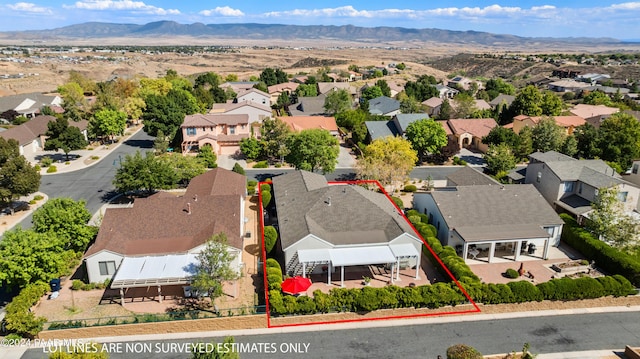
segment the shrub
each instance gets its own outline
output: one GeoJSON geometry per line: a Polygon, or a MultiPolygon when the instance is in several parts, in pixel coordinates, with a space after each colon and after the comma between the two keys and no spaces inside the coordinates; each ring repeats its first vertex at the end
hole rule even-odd
{"type": "Polygon", "coordinates": [[[473,347],[463,344],[456,344],[446,349],[448,350],[446,351],[447,359],[482,359],[483,357],[481,353],[473,347]]]}
{"type": "Polygon", "coordinates": [[[33,199],[29,201],[29,204],[32,205],[36,204],[36,200],[33,199]]]}
{"type": "Polygon", "coordinates": [[[74,290],[81,290],[84,285],[84,283],[80,280],[76,280],[78,279],[74,280],[73,279],[71,289],[74,290]]]}
{"type": "Polygon", "coordinates": [[[236,162],[233,167],[232,170],[232,171],[242,175],[244,175],[246,174],[244,169],[240,164],[236,162]]]}
{"type": "Polygon", "coordinates": [[[410,185],[405,185],[403,189],[403,192],[413,192],[417,191],[417,187],[415,185],[409,184],[410,185]]]}
{"type": "Polygon", "coordinates": [[[266,261],[266,265],[267,269],[270,268],[276,268],[280,270],[281,273],[282,271],[281,266],[277,260],[272,258],[268,258],[266,261]]]}
{"type": "Polygon", "coordinates": [[[263,191],[262,194],[262,202],[263,208],[266,208],[269,204],[271,202],[272,196],[270,191],[263,191]]]}
{"type": "Polygon", "coordinates": [[[461,166],[467,165],[467,162],[459,157],[454,157],[452,161],[453,165],[463,165],[461,166]]]}
{"type": "Polygon", "coordinates": [[[35,171],[40,172],[41,170],[41,166],[37,164],[34,166],[35,171]]]}
{"type": "Polygon", "coordinates": [[[263,192],[271,192],[271,185],[266,183],[264,183],[260,185],[260,190],[263,192]]]}
{"type": "MultiPolygon", "coordinates": [[[[265,227],[264,228],[264,240],[266,253],[270,253],[272,251],[276,244],[277,240],[277,233],[276,229],[272,226],[267,226],[265,227]]],[[[263,192],[263,196],[264,194],[266,192],[263,192]]]]}
{"type": "Polygon", "coordinates": [[[401,198],[393,196],[391,196],[392,201],[397,205],[397,207],[401,209],[401,211],[404,207],[404,204],[401,198]]]}
{"type": "Polygon", "coordinates": [[[5,320],[7,329],[13,331],[22,336],[33,337],[39,333],[43,329],[43,325],[47,319],[43,317],[36,317],[30,310],[46,292],[49,286],[45,283],[39,282],[25,286],[20,292],[6,307],[6,313],[5,320]]]}
{"type": "Polygon", "coordinates": [[[65,164],[66,165],[70,165],[70,161],[66,161],[65,164]]]}
{"type": "Polygon", "coordinates": [[[46,172],[49,173],[53,173],[57,172],[57,167],[53,165],[49,166],[46,172]]]}
{"type": "Polygon", "coordinates": [[[254,168],[268,168],[269,166],[267,161],[259,161],[261,162],[257,162],[253,167],[254,168]]]}
{"type": "Polygon", "coordinates": [[[409,221],[415,226],[420,223],[421,223],[421,219],[420,216],[414,215],[416,216],[412,216],[408,217],[409,221]]]}
{"type": "Polygon", "coordinates": [[[506,284],[512,291],[515,302],[521,303],[522,302],[540,301],[543,299],[539,289],[529,281],[519,281],[506,284]]]}
{"type": "Polygon", "coordinates": [[[98,160],[99,158],[99,156],[93,155],[95,156],[91,156],[90,159],[93,160],[98,160]]]}
{"type": "Polygon", "coordinates": [[[43,157],[40,161],[40,165],[45,168],[49,166],[53,163],[53,159],[47,156],[48,157],[43,157]]]}
{"type": "Polygon", "coordinates": [[[282,166],[282,164],[280,163],[276,163],[275,166],[275,168],[281,168],[282,166]]]}
{"type": "Polygon", "coordinates": [[[505,275],[507,278],[514,279],[519,277],[520,276],[518,272],[518,271],[515,270],[511,268],[510,268],[506,270],[505,275]]]}
{"type": "Polygon", "coordinates": [[[37,201],[44,199],[44,196],[40,195],[35,195],[33,199],[37,201]]]}

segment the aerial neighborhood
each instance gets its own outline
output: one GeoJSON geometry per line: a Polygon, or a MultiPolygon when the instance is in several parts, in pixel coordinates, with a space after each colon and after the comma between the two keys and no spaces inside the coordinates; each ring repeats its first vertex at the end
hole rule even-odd
{"type": "Polygon", "coordinates": [[[15,93],[0,97],[0,198],[1,202],[0,285],[13,294],[3,310],[3,335],[26,338],[88,338],[153,321],[157,332],[188,331],[189,325],[224,330],[246,325],[256,328],[406,316],[477,312],[492,305],[636,297],[640,281],[640,108],[638,80],[587,71],[586,65],[564,64],[542,74],[518,79],[454,71],[445,76],[417,72],[418,64],[406,61],[398,51],[396,61],[355,62],[295,70],[270,65],[251,74],[217,73],[203,66],[200,72],[181,73],[171,67],[155,78],[133,75],[99,80],[86,72],[70,71],[65,82],[49,93],[15,93]]]}

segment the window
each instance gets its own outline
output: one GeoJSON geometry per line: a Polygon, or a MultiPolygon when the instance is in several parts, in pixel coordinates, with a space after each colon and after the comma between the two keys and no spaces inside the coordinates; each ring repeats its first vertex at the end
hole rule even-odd
{"type": "Polygon", "coordinates": [[[190,127],[189,126],[186,130],[186,134],[190,136],[195,135],[196,135],[196,128],[190,127]]]}
{"type": "Polygon", "coordinates": [[[617,197],[618,201],[623,203],[627,201],[628,192],[618,192],[617,197]]]}
{"type": "Polygon", "coordinates": [[[103,262],[99,262],[99,265],[100,275],[112,275],[114,274],[116,270],[115,265],[115,261],[101,261],[103,262]]]}
{"type": "Polygon", "coordinates": [[[539,172],[537,174],[536,182],[537,182],[539,183],[542,176],[542,174],[543,173],[539,172]]]}
{"type": "Polygon", "coordinates": [[[232,134],[236,134],[235,133],[236,126],[229,126],[229,134],[234,135],[232,134]]]}
{"type": "Polygon", "coordinates": [[[574,188],[574,182],[564,182],[564,192],[567,193],[573,192],[574,188]]]}
{"type": "Polygon", "coordinates": [[[582,192],[582,183],[579,183],[578,189],[578,193],[581,194],[582,192]]]}
{"type": "Polygon", "coordinates": [[[632,169],[632,173],[634,174],[638,174],[638,170],[640,166],[639,164],[634,164],[632,169]]]}

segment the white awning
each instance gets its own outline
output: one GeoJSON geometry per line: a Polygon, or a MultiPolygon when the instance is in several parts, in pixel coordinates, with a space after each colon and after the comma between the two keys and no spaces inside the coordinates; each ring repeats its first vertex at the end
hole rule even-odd
{"type": "Polygon", "coordinates": [[[330,249],[314,249],[312,250],[298,250],[298,261],[301,263],[324,262],[328,262],[331,260],[330,253],[330,249]]]}
{"type": "Polygon", "coordinates": [[[393,254],[396,258],[400,258],[415,257],[419,256],[419,254],[414,245],[407,243],[403,244],[393,244],[388,247],[390,247],[393,254]]]}
{"type": "Polygon", "coordinates": [[[381,264],[392,263],[396,261],[396,259],[389,246],[373,246],[371,247],[364,247],[344,248],[332,249],[330,253],[333,266],[349,266],[358,265],[381,264]]]}
{"type": "Polygon", "coordinates": [[[198,262],[195,254],[182,254],[178,255],[155,256],[135,257],[125,257],[119,267],[111,285],[112,288],[119,288],[142,287],[156,285],[174,285],[187,284],[196,273],[195,269],[198,262]]]}

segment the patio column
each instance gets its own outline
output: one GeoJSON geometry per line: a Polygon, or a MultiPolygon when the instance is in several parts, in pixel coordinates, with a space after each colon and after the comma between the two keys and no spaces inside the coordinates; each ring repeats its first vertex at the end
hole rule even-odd
{"type": "Polygon", "coordinates": [[[495,255],[496,243],[491,241],[488,256],[488,263],[491,263],[495,255]]]}
{"type": "Polygon", "coordinates": [[[548,238],[545,242],[544,248],[543,251],[543,259],[548,259],[549,250],[551,245],[551,240],[549,239],[548,238]]]}
{"type": "Polygon", "coordinates": [[[393,285],[394,282],[394,278],[393,276],[395,264],[393,261],[391,264],[391,273],[390,280],[393,285]]]}
{"type": "Polygon", "coordinates": [[[162,303],[162,300],[161,287],[159,284],[157,288],[158,292],[158,295],[159,303],[162,303]]]}
{"type": "Polygon", "coordinates": [[[302,276],[304,278],[306,278],[306,262],[303,262],[302,265],[302,271],[303,269],[302,276]]]}
{"type": "MultiPolygon", "coordinates": [[[[396,276],[395,280],[398,281],[400,281],[399,275],[400,267],[400,258],[397,258],[397,265],[396,272],[396,276]]],[[[393,273],[392,271],[392,275],[393,277],[393,273]]]]}
{"type": "Polygon", "coordinates": [[[327,280],[327,284],[330,285],[331,285],[331,276],[332,268],[332,264],[330,261],[328,265],[327,280]]]}
{"type": "Polygon", "coordinates": [[[344,266],[345,265],[341,266],[341,287],[344,287],[344,266]]]}
{"type": "Polygon", "coordinates": [[[421,258],[420,256],[416,256],[416,267],[415,280],[420,279],[419,274],[421,262],[421,258]]]}
{"type": "Polygon", "coordinates": [[[121,304],[124,308],[124,289],[122,288],[120,288],[121,304]]]}
{"type": "Polygon", "coordinates": [[[522,241],[520,240],[516,242],[514,257],[515,262],[520,260],[520,256],[522,244],[522,241]]]}

